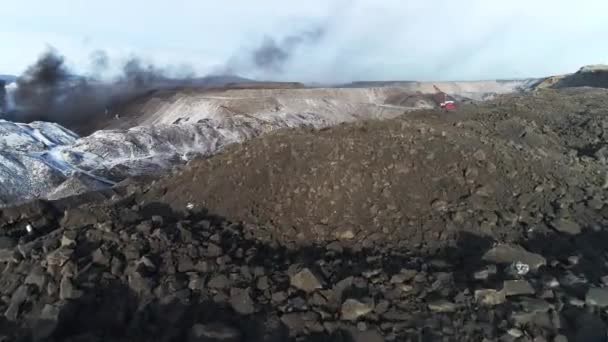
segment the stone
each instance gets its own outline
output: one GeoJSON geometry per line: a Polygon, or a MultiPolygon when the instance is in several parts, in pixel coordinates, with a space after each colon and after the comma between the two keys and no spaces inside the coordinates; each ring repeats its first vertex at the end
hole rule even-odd
{"type": "Polygon", "coordinates": [[[211,243],[209,243],[207,247],[205,252],[205,256],[215,258],[221,256],[223,253],[223,249],[219,246],[215,244],[211,243]]]}
{"type": "Polygon", "coordinates": [[[336,283],[332,288],[334,295],[334,296],[337,300],[341,302],[343,297],[342,296],[344,292],[345,291],[353,286],[354,281],[354,277],[350,276],[350,277],[345,278],[336,283]]]}
{"type": "Polygon", "coordinates": [[[564,233],[571,235],[576,235],[581,234],[582,230],[581,226],[577,223],[569,219],[564,218],[560,218],[555,220],[551,222],[551,226],[558,231],[564,233]]]}
{"type": "Polygon", "coordinates": [[[589,207],[596,210],[600,210],[603,208],[604,204],[600,199],[596,198],[591,198],[593,199],[588,200],[586,204],[589,207]]]}
{"type": "Polygon", "coordinates": [[[123,261],[119,258],[117,257],[113,257],[111,261],[111,273],[115,276],[120,276],[122,273],[124,269],[124,265],[123,261]]]}
{"type": "Polygon", "coordinates": [[[517,261],[510,265],[508,269],[507,268],[507,273],[508,273],[515,276],[524,276],[530,272],[530,265],[520,261],[517,261]]]}
{"type": "Polygon", "coordinates": [[[344,249],[341,242],[335,241],[326,245],[326,248],[328,252],[332,253],[339,254],[343,253],[344,249]]]}
{"type": "Polygon", "coordinates": [[[512,328],[507,331],[507,332],[509,335],[514,337],[515,338],[519,338],[523,336],[523,332],[519,329],[516,328],[512,328]]]}
{"type": "Polygon", "coordinates": [[[195,324],[191,329],[188,342],[238,342],[242,341],[242,333],[237,329],[224,323],[214,322],[207,324],[195,324]]]}
{"type": "Polygon", "coordinates": [[[561,335],[556,335],[553,340],[553,342],[568,342],[568,338],[566,336],[559,334],[561,335]]]}
{"type": "Polygon", "coordinates": [[[406,275],[399,273],[400,274],[396,274],[391,277],[390,282],[392,284],[401,284],[405,282],[407,278],[406,275]]]}
{"type": "Polygon", "coordinates": [[[145,277],[138,272],[133,272],[128,275],[128,283],[130,288],[136,293],[142,296],[145,296],[150,294],[154,286],[154,284],[152,280],[145,277]]]}
{"type": "Polygon", "coordinates": [[[17,252],[12,249],[0,249],[0,262],[3,263],[16,263],[20,260],[20,256],[17,252]]]}
{"type": "Polygon", "coordinates": [[[275,303],[279,304],[284,302],[286,301],[288,297],[286,293],[282,291],[280,292],[272,293],[271,298],[272,302],[275,303]]]}
{"type": "Polygon", "coordinates": [[[177,271],[183,273],[195,270],[195,266],[193,260],[188,255],[182,254],[178,257],[177,263],[178,261],[177,271]]]}
{"type": "Polygon", "coordinates": [[[573,298],[568,299],[568,303],[570,303],[570,305],[575,306],[578,308],[581,308],[585,306],[585,301],[583,300],[581,300],[575,297],[571,297],[573,298]]]}
{"type": "Polygon", "coordinates": [[[46,289],[47,276],[43,268],[39,266],[34,266],[28,275],[25,279],[24,283],[28,285],[32,285],[36,286],[39,290],[40,291],[42,291],[46,289]]]}
{"type": "Polygon", "coordinates": [[[341,227],[334,231],[335,238],[339,240],[351,240],[355,238],[355,234],[353,230],[351,228],[345,227],[341,227]]]}
{"type": "Polygon", "coordinates": [[[289,330],[293,334],[297,332],[303,331],[305,329],[306,323],[300,313],[288,313],[281,316],[281,321],[289,330]]]}
{"type": "Polygon", "coordinates": [[[308,309],[308,303],[305,298],[298,296],[299,297],[291,298],[289,299],[288,304],[290,308],[299,311],[303,311],[308,309]]]}
{"type": "Polygon", "coordinates": [[[230,303],[233,309],[238,313],[243,315],[247,315],[251,314],[255,312],[255,308],[253,300],[250,296],[250,292],[249,288],[244,289],[238,288],[232,288],[230,291],[230,303]]]}
{"type": "Polygon", "coordinates": [[[188,288],[193,291],[201,291],[205,289],[205,279],[197,274],[191,274],[190,277],[188,284],[188,288]]]}
{"type": "Polygon", "coordinates": [[[374,307],[373,304],[361,302],[355,299],[348,299],[342,304],[341,311],[341,319],[346,320],[353,321],[368,314],[373,311],[374,307]]]}
{"type": "Polygon", "coordinates": [[[485,161],[487,157],[486,158],[486,154],[483,150],[479,149],[481,150],[477,150],[473,155],[474,158],[479,161],[485,161]]]}
{"type": "Polygon", "coordinates": [[[475,179],[479,176],[479,169],[475,167],[467,167],[464,173],[465,179],[466,179],[468,183],[473,183],[475,179]]]}
{"type": "Polygon", "coordinates": [[[503,286],[503,291],[508,298],[508,296],[527,295],[534,295],[535,291],[528,281],[524,280],[507,280],[509,281],[504,281],[503,286]]]}
{"type": "Polygon", "coordinates": [[[380,300],[377,304],[374,309],[374,312],[378,314],[382,314],[386,312],[387,312],[390,307],[390,302],[387,300],[380,300]]]}
{"type": "Polygon", "coordinates": [[[150,221],[145,221],[140,223],[134,228],[138,231],[145,235],[150,235],[153,229],[153,223],[150,221]]]}
{"type": "Polygon", "coordinates": [[[559,281],[554,277],[552,276],[548,276],[543,278],[543,285],[548,288],[550,289],[554,289],[559,287],[560,285],[559,281]]]}
{"type": "Polygon", "coordinates": [[[7,320],[12,321],[17,321],[20,311],[22,304],[26,301],[30,294],[30,288],[26,285],[21,285],[14,291],[12,295],[7,309],[4,314],[7,320]]]}
{"type": "Polygon", "coordinates": [[[487,251],[483,256],[483,260],[487,262],[499,264],[512,264],[519,262],[529,265],[530,269],[536,271],[540,267],[546,265],[546,259],[541,255],[529,252],[522,247],[517,245],[507,244],[500,244],[487,251]]]}
{"type": "Polygon", "coordinates": [[[59,291],[60,299],[64,300],[71,299],[75,299],[80,298],[83,294],[84,293],[80,290],[76,289],[76,288],[73,284],[71,279],[68,277],[64,276],[61,280],[59,288],[59,291]]]}
{"type": "Polygon", "coordinates": [[[389,321],[408,321],[412,320],[412,314],[394,309],[392,309],[380,315],[384,318],[389,321]]]}
{"type": "Polygon", "coordinates": [[[270,286],[269,282],[269,278],[267,276],[263,276],[259,278],[258,279],[256,285],[257,288],[262,291],[269,289],[270,286]]]}
{"type": "Polygon", "coordinates": [[[76,245],[78,232],[74,230],[65,230],[63,234],[61,240],[61,247],[71,247],[76,245]]]}
{"type": "Polygon", "coordinates": [[[385,338],[375,329],[370,329],[363,331],[360,329],[353,327],[348,327],[346,330],[349,335],[347,341],[354,342],[384,342],[385,338]]]}
{"type": "Polygon", "coordinates": [[[372,269],[374,270],[369,270],[362,272],[362,274],[365,278],[369,279],[374,277],[377,276],[382,273],[382,270],[380,269],[372,269]]]}
{"type": "Polygon", "coordinates": [[[155,263],[147,256],[142,256],[136,263],[138,269],[147,271],[152,272],[157,270],[157,267],[155,263]]]}
{"type": "Polygon", "coordinates": [[[323,289],[321,282],[310,269],[305,268],[290,277],[290,285],[305,292],[309,293],[319,289],[323,289]]]}
{"type": "Polygon", "coordinates": [[[65,247],[61,247],[50,253],[46,256],[47,265],[52,266],[63,266],[71,257],[74,251],[73,249],[65,247]]]}
{"type": "Polygon", "coordinates": [[[229,288],[232,284],[230,280],[224,275],[222,273],[211,278],[208,283],[207,286],[214,289],[222,289],[229,288]]]}
{"type": "Polygon", "coordinates": [[[310,300],[310,304],[315,305],[313,306],[321,307],[325,306],[328,304],[328,300],[322,294],[318,292],[315,292],[310,300]]]}
{"type": "Polygon", "coordinates": [[[434,312],[445,313],[455,312],[457,310],[457,306],[455,303],[445,300],[438,300],[428,304],[428,308],[432,311],[434,312]]]}
{"type": "Polygon", "coordinates": [[[476,280],[486,280],[491,276],[496,274],[497,273],[497,269],[495,265],[489,265],[483,269],[477,271],[473,274],[473,278],[476,280]]]}
{"type": "Polygon", "coordinates": [[[57,295],[58,291],[58,287],[56,283],[52,281],[49,281],[47,284],[46,288],[46,292],[48,296],[54,297],[57,295]]]}
{"type": "Polygon", "coordinates": [[[74,261],[70,260],[61,268],[60,273],[62,276],[75,277],[78,273],[78,265],[74,261]]]}
{"type": "Polygon", "coordinates": [[[519,303],[524,310],[528,312],[547,312],[552,309],[553,309],[553,305],[544,300],[539,299],[535,298],[525,297],[521,298],[519,303]]]}
{"type": "Polygon", "coordinates": [[[546,290],[542,290],[539,295],[540,298],[545,299],[551,299],[555,298],[555,294],[553,290],[548,289],[546,290]]]}
{"type": "Polygon", "coordinates": [[[476,189],[475,194],[477,194],[479,196],[486,198],[490,197],[494,194],[494,190],[492,187],[485,185],[486,186],[481,186],[476,189]]]}
{"type": "Polygon", "coordinates": [[[568,261],[570,265],[578,265],[580,261],[580,256],[576,255],[573,255],[568,257],[568,261]]]}
{"type": "Polygon", "coordinates": [[[418,274],[418,271],[413,269],[401,269],[399,274],[403,276],[404,277],[403,280],[406,281],[410,281],[414,279],[418,274]]]}
{"type": "Polygon", "coordinates": [[[287,327],[290,332],[291,336],[304,331],[305,329],[314,330],[313,327],[318,325],[319,314],[309,311],[304,312],[288,313],[283,315],[280,319],[283,324],[287,327]]]}
{"type": "Polygon", "coordinates": [[[71,228],[77,228],[86,226],[93,225],[98,222],[99,217],[94,213],[84,208],[73,208],[66,211],[60,223],[62,227],[71,228]]]}
{"type": "Polygon", "coordinates": [[[448,202],[443,200],[437,199],[431,203],[431,207],[436,211],[441,212],[447,212],[448,208],[448,202]]]}
{"type": "Polygon", "coordinates": [[[97,248],[92,254],[92,259],[93,263],[94,263],[101,266],[109,267],[111,263],[111,260],[109,255],[104,252],[101,248],[97,248]]]}
{"type": "Polygon", "coordinates": [[[105,221],[107,222],[99,223],[95,224],[95,228],[101,231],[109,233],[112,233],[114,226],[112,222],[110,221],[105,221]]]}
{"type": "Polygon", "coordinates": [[[0,250],[5,249],[10,249],[14,248],[17,244],[17,242],[13,238],[5,236],[0,236],[0,250]]]}
{"type": "Polygon", "coordinates": [[[590,288],[586,295],[585,302],[587,305],[601,307],[601,308],[608,307],[608,288],[590,288]]]}
{"type": "Polygon", "coordinates": [[[506,297],[504,292],[491,289],[483,289],[479,290],[476,290],[474,294],[475,299],[479,304],[487,306],[494,306],[502,304],[506,301],[506,297]]]}

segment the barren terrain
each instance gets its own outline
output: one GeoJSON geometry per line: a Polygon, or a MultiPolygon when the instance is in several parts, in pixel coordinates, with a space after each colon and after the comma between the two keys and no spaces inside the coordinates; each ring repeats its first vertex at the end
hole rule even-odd
{"type": "MultiPolygon", "coordinates": [[[[606,245],[608,222],[607,170],[608,90],[579,88],[504,95],[483,103],[461,104],[455,112],[435,110],[398,111],[383,120],[374,120],[374,115],[321,127],[285,127],[227,147],[215,156],[196,159],[162,177],[129,178],[110,189],[51,202],[39,201],[3,209],[0,221],[0,312],[0,333],[7,340],[94,341],[106,340],[171,341],[605,341],[607,322],[604,310],[608,305],[606,245]]],[[[274,102],[265,99],[263,90],[246,90],[228,100],[196,95],[187,100],[219,108],[221,102],[234,111],[248,98],[248,106],[256,104],[267,110],[271,102],[283,109],[306,105],[289,90],[274,102]]],[[[149,117],[130,116],[137,123],[169,122],[183,117],[198,121],[197,115],[179,116],[188,110],[161,113],[157,106],[149,117]]],[[[350,116],[386,105],[375,103],[376,90],[353,89],[371,98],[364,107],[353,107],[350,116]]],[[[334,101],[350,96],[349,91],[335,90],[334,101]]]]}

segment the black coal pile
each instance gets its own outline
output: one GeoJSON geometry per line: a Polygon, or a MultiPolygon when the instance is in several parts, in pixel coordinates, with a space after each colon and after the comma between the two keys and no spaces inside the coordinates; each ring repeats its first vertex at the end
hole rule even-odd
{"type": "Polygon", "coordinates": [[[592,65],[582,68],[574,74],[568,75],[558,81],[551,87],[555,88],[578,87],[585,87],[608,88],[608,66],[604,65],[592,65]]]}
{"type": "MultiPolygon", "coordinates": [[[[501,243],[470,234],[460,234],[457,244],[431,256],[388,247],[367,249],[354,242],[347,231],[334,241],[308,247],[282,243],[272,238],[272,233],[264,226],[238,225],[204,212],[176,212],[161,203],[139,203],[136,196],[115,196],[110,200],[77,206],[39,201],[2,211],[0,245],[0,339],[7,341],[412,341],[606,341],[606,309],[608,302],[606,259],[608,231],[604,229],[574,229],[575,223],[563,221],[552,234],[515,243],[501,243]]],[[[607,208],[605,203],[595,203],[594,207],[607,208]]]]}
{"type": "Polygon", "coordinates": [[[608,180],[606,172],[606,90],[578,89],[540,92],[526,96],[507,96],[482,106],[465,106],[448,116],[442,111],[417,112],[395,120],[349,124],[322,130],[281,131],[227,149],[220,155],[197,161],[158,180],[127,181],[113,189],[54,202],[37,201],[0,211],[0,341],[281,341],[605,341],[608,337],[608,180]]]}

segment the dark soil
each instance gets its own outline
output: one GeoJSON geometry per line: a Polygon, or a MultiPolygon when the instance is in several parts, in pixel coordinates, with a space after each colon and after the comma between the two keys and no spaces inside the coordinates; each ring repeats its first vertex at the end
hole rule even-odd
{"type": "Polygon", "coordinates": [[[504,97],[481,105],[463,105],[455,112],[417,111],[395,120],[349,124],[323,130],[283,130],[231,148],[214,157],[198,161],[155,181],[143,180],[123,183],[118,189],[52,202],[35,202],[1,210],[0,228],[0,341],[593,341],[606,341],[608,296],[608,201],[605,156],[599,147],[608,140],[608,92],[602,90],[570,89],[504,97]]]}

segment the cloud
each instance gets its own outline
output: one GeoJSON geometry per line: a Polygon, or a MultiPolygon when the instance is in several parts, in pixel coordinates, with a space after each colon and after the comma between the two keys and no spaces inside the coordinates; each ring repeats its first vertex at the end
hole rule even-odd
{"type": "Polygon", "coordinates": [[[0,72],[7,72],[6,68],[20,65],[21,71],[40,50],[43,43],[52,44],[65,54],[69,62],[85,70],[91,49],[102,48],[114,59],[133,54],[147,58],[156,64],[190,64],[195,72],[199,74],[228,69],[263,79],[339,82],[359,80],[418,79],[422,80],[483,79],[536,76],[570,72],[585,64],[608,62],[608,45],[602,43],[608,34],[605,16],[608,11],[608,3],[604,0],[582,0],[574,2],[568,0],[504,1],[470,0],[455,1],[441,0],[327,0],[309,0],[249,2],[244,0],[209,4],[193,0],[181,0],[179,7],[173,2],[163,2],[157,6],[144,6],[143,0],[125,3],[114,0],[71,8],[70,18],[60,17],[56,23],[48,13],[61,12],[70,1],[62,0],[51,9],[39,3],[32,11],[26,1],[8,3],[10,16],[0,29],[4,55],[0,62],[0,72]],[[318,27],[323,29],[323,37],[301,41],[289,47],[286,42],[318,27]],[[23,20],[31,20],[33,24],[24,29],[23,20]],[[29,59],[24,58],[23,51],[33,51],[29,59]],[[262,51],[256,63],[255,50],[262,51]],[[81,48],[85,37],[87,48],[81,48]]]}

